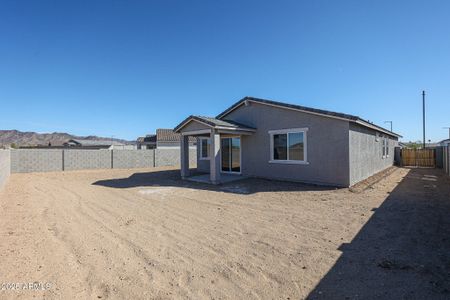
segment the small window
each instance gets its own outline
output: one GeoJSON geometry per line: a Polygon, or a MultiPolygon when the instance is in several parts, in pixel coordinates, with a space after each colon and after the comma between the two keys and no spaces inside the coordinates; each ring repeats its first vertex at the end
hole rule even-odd
{"type": "Polygon", "coordinates": [[[306,133],[307,129],[287,129],[285,130],[279,130],[269,131],[270,137],[271,150],[271,154],[270,163],[306,163],[306,133]]]}
{"type": "Polygon", "coordinates": [[[208,138],[200,138],[200,159],[205,160],[205,159],[209,159],[209,147],[210,143],[208,138]]]}
{"type": "Polygon", "coordinates": [[[382,139],[382,158],[390,157],[389,156],[389,138],[387,136],[383,136],[382,139]]]}
{"type": "Polygon", "coordinates": [[[387,136],[385,140],[386,150],[386,157],[389,157],[389,139],[387,136]]]}

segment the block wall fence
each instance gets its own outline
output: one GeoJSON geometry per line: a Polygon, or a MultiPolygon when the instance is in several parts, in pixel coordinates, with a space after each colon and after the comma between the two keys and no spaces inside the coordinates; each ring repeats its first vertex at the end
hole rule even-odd
{"type": "MultiPolygon", "coordinates": [[[[8,151],[8,155],[0,153],[0,180],[4,172],[2,168],[10,169],[10,173],[50,172],[55,171],[64,171],[94,169],[119,169],[142,168],[148,168],[166,166],[178,166],[180,163],[180,149],[174,149],[134,150],[91,150],[49,149],[14,149],[9,152],[9,150],[1,150],[8,151]],[[10,162],[10,167],[2,167],[8,163],[6,161],[10,162]],[[10,159],[2,158],[8,156],[10,152],[10,159]]],[[[191,149],[189,154],[191,167],[196,165],[196,149],[191,149]]]]}
{"type": "Polygon", "coordinates": [[[5,185],[10,175],[10,161],[11,163],[10,156],[10,150],[1,150],[0,148],[0,189],[5,185]]]}

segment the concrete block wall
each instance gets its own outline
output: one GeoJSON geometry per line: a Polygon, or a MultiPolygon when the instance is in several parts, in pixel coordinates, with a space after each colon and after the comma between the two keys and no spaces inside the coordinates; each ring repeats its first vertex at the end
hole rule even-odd
{"type": "Polygon", "coordinates": [[[39,172],[62,171],[63,161],[63,151],[60,149],[18,149],[16,150],[11,150],[11,173],[18,173],[39,172]]]}
{"type": "MultiPolygon", "coordinates": [[[[180,149],[155,149],[155,167],[170,166],[179,166],[180,164],[180,149]]],[[[189,152],[189,163],[190,167],[194,167],[196,166],[197,156],[197,150],[195,149],[190,149],[189,152]]]]}
{"type": "MultiPolygon", "coordinates": [[[[111,169],[146,168],[168,166],[179,166],[180,162],[180,149],[133,150],[81,150],[59,149],[15,149],[11,151],[11,164],[10,169],[12,173],[47,172],[92,169],[111,169]]],[[[196,167],[196,149],[190,149],[190,167],[196,167]]]]}
{"type": "Polygon", "coordinates": [[[0,150],[0,189],[2,189],[6,183],[10,175],[10,160],[11,162],[10,154],[10,150],[0,150]]]}
{"type": "Polygon", "coordinates": [[[155,153],[154,150],[113,150],[113,168],[117,169],[138,168],[147,168],[155,166],[154,157],[155,153]]]}
{"type": "Polygon", "coordinates": [[[67,171],[72,170],[95,169],[108,169],[112,168],[112,151],[108,150],[64,150],[64,170],[67,171]]]}

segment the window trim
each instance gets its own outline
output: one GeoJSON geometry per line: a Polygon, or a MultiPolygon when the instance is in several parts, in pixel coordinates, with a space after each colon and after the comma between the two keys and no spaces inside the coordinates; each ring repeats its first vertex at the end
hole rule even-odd
{"type": "Polygon", "coordinates": [[[199,151],[199,160],[210,160],[210,154],[209,156],[210,150],[210,138],[206,137],[199,137],[200,144],[199,151]],[[202,153],[203,155],[202,149],[203,151],[202,142],[204,140],[208,141],[207,142],[207,156],[203,156],[202,153]]]}
{"type": "Polygon", "coordinates": [[[241,175],[242,173],[242,140],[241,136],[237,135],[232,135],[228,136],[221,136],[220,141],[221,143],[222,141],[222,139],[226,139],[239,138],[240,140],[240,155],[239,153],[240,159],[240,170],[239,172],[231,171],[223,171],[222,168],[222,146],[221,144],[220,159],[220,173],[227,174],[232,174],[241,175]]]}
{"type": "MultiPolygon", "coordinates": [[[[268,131],[270,142],[270,156],[269,163],[280,164],[298,164],[305,165],[309,164],[308,160],[307,151],[307,136],[308,128],[293,128],[289,129],[271,130],[268,131]],[[289,133],[303,133],[304,155],[304,160],[274,160],[274,150],[273,148],[274,144],[274,134],[287,134],[287,145],[289,145],[289,133]]],[[[289,157],[289,150],[287,147],[287,154],[289,157]]]]}
{"type": "Polygon", "coordinates": [[[388,136],[385,136],[385,158],[389,158],[389,144],[390,140],[388,136]]]}
{"type": "Polygon", "coordinates": [[[390,157],[389,154],[389,142],[390,140],[388,136],[384,135],[381,136],[382,140],[382,159],[385,159],[390,157]]]}

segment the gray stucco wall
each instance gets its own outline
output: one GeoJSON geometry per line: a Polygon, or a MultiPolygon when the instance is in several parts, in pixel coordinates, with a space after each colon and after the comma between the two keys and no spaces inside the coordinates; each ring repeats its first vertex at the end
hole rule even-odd
{"type": "Polygon", "coordinates": [[[203,124],[196,121],[189,121],[183,128],[183,132],[190,131],[195,131],[200,130],[211,129],[211,127],[209,127],[203,124]]]}
{"type": "Polygon", "coordinates": [[[204,172],[209,173],[210,171],[210,161],[209,159],[205,160],[206,159],[200,159],[200,154],[201,148],[200,141],[198,138],[197,142],[197,146],[198,145],[196,153],[197,161],[197,170],[201,172],[204,172]]]}
{"type": "Polygon", "coordinates": [[[63,157],[61,149],[16,149],[11,151],[11,172],[14,173],[41,172],[62,171],[63,157]]]}
{"type": "Polygon", "coordinates": [[[394,163],[395,149],[398,145],[398,138],[389,137],[389,157],[383,158],[382,151],[383,142],[381,136],[377,142],[376,131],[356,124],[350,124],[350,132],[349,136],[350,148],[350,186],[373,175],[393,165],[394,163]]]}
{"type": "Polygon", "coordinates": [[[338,186],[348,186],[350,182],[349,171],[349,122],[296,111],[283,109],[251,102],[251,106],[243,106],[227,115],[224,119],[235,121],[258,129],[252,136],[242,136],[241,140],[242,154],[242,175],[247,176],[252,176],[277,179],[282,179],[338,186]],[[292,128],[308,128],[307,137],[307,165],[269,163],[270,157],[270,140],[268,130],[289,129],[292,128]]]}
{"type": "Polygon", "coordinates": [[[10,155],[10,150],[0,150],[0,189],[2,189],[6,183],[10,175],[10,160],[11,162],[10,155]]]}

